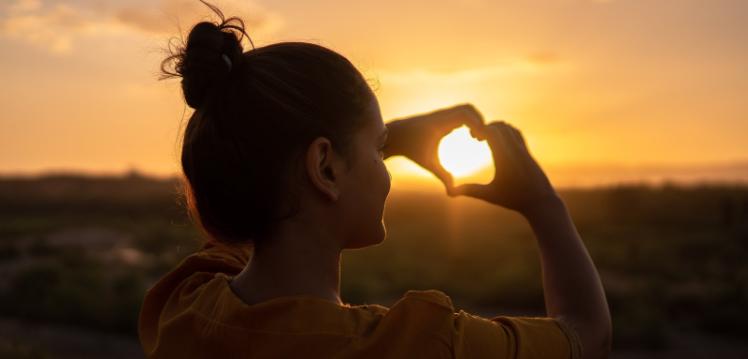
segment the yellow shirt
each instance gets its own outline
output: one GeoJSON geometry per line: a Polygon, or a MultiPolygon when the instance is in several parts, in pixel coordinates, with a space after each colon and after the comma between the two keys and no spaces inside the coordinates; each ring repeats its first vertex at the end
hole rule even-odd
{"type": "Polygon", "coordinates": [[[243,269],[251,253],[250,248],[208,243],[203,249],[190,256],[152,287],[146,295],[139,319],[139,333],[141,344],[149,358],[439,358],[580,358],[581,345],[574,331],[563,323],[551,318],[517,317],[500,316],[489,319],[472,315],[462,310],[456,312],[449,297],[438,290],[409,291],[390,308],[379,305],[341,305],[311,296],[295,296],[283,297],[248,306],[238,298],[228,285],[229,279],[243,269]]]}

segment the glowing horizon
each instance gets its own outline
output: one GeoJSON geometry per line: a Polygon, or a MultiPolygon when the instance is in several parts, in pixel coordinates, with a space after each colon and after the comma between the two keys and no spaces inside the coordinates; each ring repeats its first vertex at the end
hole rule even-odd
{"type": "MultiPolygon", "coordinates": [[[[530,4],[524,1],[410,2],[405,4],[390,0],[352,3],[334,0],[320,2],[215,0],[226,14],[245,17],[250,34],[257,47],[281,41],[308,41],[327,46],[349,58],[369,80],[379,100],[384,121],[463,103],[473,103],[488,121],[505,120],[522,130],[533,155],[559,183],[588,183],[588,177],[602,177],[605,183],[651,177],[651,168],[728,166],[748,161],[748,107],[744,104],[748,89],[748,26],[748,3],[734,0],[697,1],[591,0],[551,0],[530,4]]],[[[157,82],[158,66],[168,39],[201,19],[209,19],[210,12],[196,1],[180,0],[90,1],[15,0],[0,3],[0,75],[5,83],[0,89],[0,174],[75,171],[94,173],[125,172],[133,168],[146,173],[163,175],[178,173],[179,136],[189,112],[182,100],[178,81],[157,82]]],[[[387,160],[392,176],[404,182],[440,185],[433,176],[401,158],[387,160]]],[[[748,179],[741,168],[722,174],[727,179],[748,179]]],[[[473,175],[485,176],[485,171],[473,169],[473,175]]]]}

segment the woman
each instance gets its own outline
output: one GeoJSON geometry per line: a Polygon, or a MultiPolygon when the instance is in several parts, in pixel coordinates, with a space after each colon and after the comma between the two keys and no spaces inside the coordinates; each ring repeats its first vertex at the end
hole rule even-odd
{"type": "Polygon", "coordinates": [[[469,104],[384,123],[374,94],[356,68],[341,55],[318,45],[297,42],[279,43],[242,51],[243,25],[238,18],[225,19],[220,11],[209,4],[222,20],[219,24],[200,22],[191,30],[185,46],[164,62],[167,74],[181,76],[186,103],[195,110],[185,130],[181,159],[190,213],[209,238],[205,246],[164,277],[147,293],[140,317],[139,335],[147,356],[155,358],[599,358],[608,356],[611,328],[606,300],[597,272],[563,204],[537,163],[533,160],[519,131],[504,122],[484,124],[480,114],[469,104]],[[438,290],[409,291],[390,308],[378,305],[349,305],[340,299],[340,258],[342,250],[377,245],[387,235],[381,218],[391,182],[383,159],[400,154],[428,169],[444,182],[449,196],[468,195],[521,213],[528,221],[537,237],[541,256],[547,317],[537,318],[500,316],[490,319],[455,310],[449,297],[438,290]],[[463,124],[469,126],[474,137],[490,143],[496,167],[502,169],[490,184],[453,186],[452,177],[437,162],[438,139],[463,124]]]}

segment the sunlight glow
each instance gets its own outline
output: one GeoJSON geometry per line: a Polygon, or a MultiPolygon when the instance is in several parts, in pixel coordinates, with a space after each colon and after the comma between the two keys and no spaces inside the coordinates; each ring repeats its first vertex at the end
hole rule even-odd
{"type": "Polygon", "coordinates": [[[463,177],[470,176],[487,167],[491,164],[492,160],[491,152],[488,144],[484,141],[478,141],[471,136],[469,130],[466,126],[462,126],[445,136],[440,142],[438,149],[438,153],[439,159],[444,168],[456,177],[463,177]]]}

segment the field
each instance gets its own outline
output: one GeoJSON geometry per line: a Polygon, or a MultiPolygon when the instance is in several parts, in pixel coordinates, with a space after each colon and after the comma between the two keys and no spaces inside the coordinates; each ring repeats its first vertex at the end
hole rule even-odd
{"type": "MultiPolygon", "coordinates": [[[[180,200],[177,180],[154,179],[135,174],[119,177],[90,177],[71,175],[0,179],[0,358],[142,357],[136,340],[137,315],[144,291],[160,277],[200,244],[200,236],[188,219],[180,200]]],[[[748,358],[748,344],[742,343],[748,335],[748,194],[748,186],[730,185],[681,186],[670,184],[655,186],[639,185],[559,190],[602,276],[614,320],[614,358],[699,358],[707,355],[723,358],[748,358]]],[[[392,190],[385,210],[388,238],[379,246],[344,253],[341,296],[352,304],[375,303],[390,305],[408,289],[440,289],[452,297],[456,307],[485,316],[544,313],[538,255],[529,226],[519,214],[469,198],[448,198],[440,192],[392,190]]]]}

